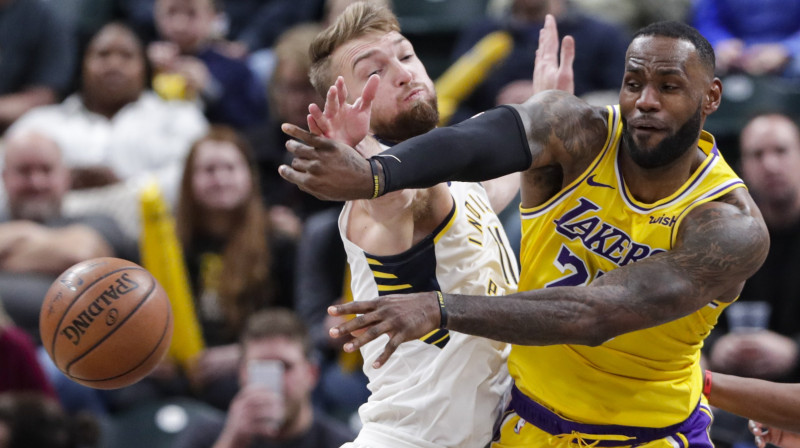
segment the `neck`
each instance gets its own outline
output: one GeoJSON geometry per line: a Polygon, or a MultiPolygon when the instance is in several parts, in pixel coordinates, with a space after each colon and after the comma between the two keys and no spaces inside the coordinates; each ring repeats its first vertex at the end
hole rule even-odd
{"type": "Polygon", "coordinates": [[[111,120],[124,106],[136,100],[127,101],[116,103],[111,103],[99,100],[91,95],[84,94],[82,96],[83,103],[87,110],[105,117],[111,120]]]}
{"type": "Polygon", "coordinates": [[[313,422],[313,409],[310,402],[304,402],[301,406],[296,418],[286,423],[282,429],[279,436],[280,439],[290,439],[299,437],[306,433],[310,428],[313,422]]]}
{"type": "Polygon", "coordinates": [[[619,158],[620,169],[626,186],[633,197],[644,203],[650,204],[669,196],[684,184],[706,158],[706,154],[699,149],[688,151],[676,160],[669,164],[658,168],[643,168],[632,160],[623,142],[620,149],[619,158]]]}
{"type": "Polygon", "coordinates": [[[789,228],[800,221],[800,194],[790,201],[771,201],[758,204],[765,221],[769,228],[779,230],[789,228]]]}
{"type": "Polygon", "coordinates": [[[203,219],[204,224],[203,227],[208,235],[215,237],[224,238],[230,235],[230,233],[238,220],[238,214],[231,212],[209,212],[203,219]]]}

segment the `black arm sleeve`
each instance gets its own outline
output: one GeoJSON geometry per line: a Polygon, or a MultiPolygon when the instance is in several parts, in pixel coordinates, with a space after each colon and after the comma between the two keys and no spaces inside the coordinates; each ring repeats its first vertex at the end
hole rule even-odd
{"type": "Polygon", "coordinates": [[[452,126],[436,129],[398,144],[376,156],[383,166],[385,181],[384,193],[409,188],[426,188],[444,181],[482,181],[496,178],[506,174],[527,169],[533,161],[523,124],[517,111],[510,106],[499,106],[473,118],[452,126]]]}

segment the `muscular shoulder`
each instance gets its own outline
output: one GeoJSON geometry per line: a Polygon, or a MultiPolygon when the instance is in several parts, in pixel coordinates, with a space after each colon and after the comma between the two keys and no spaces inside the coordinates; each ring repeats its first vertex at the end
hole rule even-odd
{"type": "Polygon", "coordinates": [[[766,257],[769,246],[769,238],[766,226],[760,212],[752,199],[745,189],[739,188],[713,201],[700,205],[687,215],[680,227],[675,246],[676,251],[683,254],[687,262],[691,260],[692,270],[714,272],[742,282],[758,270],[766,257]]]}
{"type": "Polygon", "coordinates": [[[603,147],[608,127],[608,115],[605,108],[594,107],[582,100],[563,91],[551,90],[537,94],[518,108],[525,128],[533,157],[533,168],[558,164],[566,171],[580,169],[589,163],[603,147]]]}

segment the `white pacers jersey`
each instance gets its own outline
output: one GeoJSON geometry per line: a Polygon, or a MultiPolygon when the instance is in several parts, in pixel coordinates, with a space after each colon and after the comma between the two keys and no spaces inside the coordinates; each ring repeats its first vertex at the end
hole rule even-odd
{"type": "MultiPolygon", "coordinates": [[[[437,330],[418,340],[403,343],[382,368],[374,369],[371,365],[383,350],[389,336],[384,335],[361,348],[371,396],[358,410],[364,426],[354,445],[374,448],[406,446],[483,448],[491,439],[494,423],[502,407],[501,399],[510,385],[506,364],[508,349],[507,344],[445,330],[437,330]]],[[[352,276],[352,292],[355,300],[370,300],[382,295],[439,290],[444,292],[474,295],[504,295],[516,292],[518,277],[517,263],[500,221],[492,210],[484,188],[480,184],[453,182],[448,186],[455,203],[451,212],[435,231],[404,253],[390,256],[376,256],[366,253],[347,238],[347,225],[352,203],[346,204],[339,218],[340,233],[346,250],[352,276]]]]}

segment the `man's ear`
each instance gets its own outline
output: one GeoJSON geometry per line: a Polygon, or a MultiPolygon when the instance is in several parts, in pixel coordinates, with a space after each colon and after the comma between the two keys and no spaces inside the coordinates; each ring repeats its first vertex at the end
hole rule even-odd
{"type": "Polygon", "coordinates": [[[714,113],[719,107],[721,102],[722,88],[722,83],[720,79],[715,77],[710,84],[704,96],[703,103],[703,112],[707,115],[714,113]]]}

